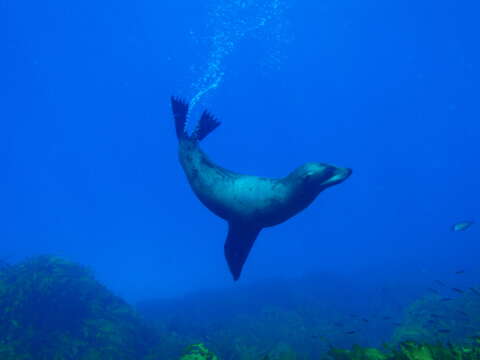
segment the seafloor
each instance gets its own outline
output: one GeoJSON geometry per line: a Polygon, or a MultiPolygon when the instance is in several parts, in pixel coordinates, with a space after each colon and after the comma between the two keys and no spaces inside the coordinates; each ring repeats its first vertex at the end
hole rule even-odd
{"type": "Polygon", "coordinates": [[[480,359],[480,293],[477,288],[458,289],[456,298],[445,298],[434,290],[423,294],[404,306],[391,301],[376,307],[378,312],[352,312],[333,295],[328,281],[321,276],[303,279],[303,283],[292,288],[286,281],[280,284],[273,281],[236,292],[232,290],[215,290],[192,294],[177,299],[145,301],[133,306],[116,296],[96,280],[89,269],[57,257],[40,256],[15,264],[2,264],[0,271],[0,360],[134,360],[176,359],[189,360],[214,359],[240,360],[257,359],[390,359],[413,360],[448,359],[480,359]]]}

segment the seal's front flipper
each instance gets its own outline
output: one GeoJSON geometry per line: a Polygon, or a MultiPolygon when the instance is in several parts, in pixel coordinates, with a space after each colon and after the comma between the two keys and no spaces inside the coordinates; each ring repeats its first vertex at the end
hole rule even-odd
{"type": "Polygon", "coordinates": [[[261,229],[261,228],[253,226],[249,224],[229,222],[229,229],[224,248],[225,256],[231,272],[235,281],[239,279],[243,266],[254,243],[261,229]]]}

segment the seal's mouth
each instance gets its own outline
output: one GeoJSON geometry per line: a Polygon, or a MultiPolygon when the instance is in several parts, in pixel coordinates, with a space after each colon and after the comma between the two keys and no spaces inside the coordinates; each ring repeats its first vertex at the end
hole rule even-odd
{"type": "Polygon", "coordinates": [[[333,170],[332,174],[327,180],[322,183],[323,186],[330,186],[341,183],[342,182],[348,178],[352,173],[352,169],[348,168],[340,168],[334,167],[333,170]]]}

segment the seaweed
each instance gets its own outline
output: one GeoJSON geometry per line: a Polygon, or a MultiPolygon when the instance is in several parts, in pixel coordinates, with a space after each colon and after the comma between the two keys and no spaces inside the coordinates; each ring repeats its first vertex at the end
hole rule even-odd
{"type": "Polygon", "coordinates": [[[328,353],[326,359],[341,360],[476,360],[480,359],[480,346],[474,344],[467,346],[447,344],[447,345],[441,343],[433,344],[417,343],[413,341],[405,341],[395,348],[390,348],[386,347],[383,351],[376,348],[367,348],[356,345],[350,350],[345,350],[333,348],[328,353]]]}
{"type": "Polygon", "coordinates": [[[180,359],[181,360],[218,360],[218,358],[213,352],[209,351],[203,343],[199,343],[197,344],[193,344],[187,347],[186,351],[185,352],[180,359]]]}

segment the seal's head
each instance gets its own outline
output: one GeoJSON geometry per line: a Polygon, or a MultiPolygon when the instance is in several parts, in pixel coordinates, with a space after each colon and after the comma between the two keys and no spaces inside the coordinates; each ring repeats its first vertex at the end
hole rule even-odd
{"type": "Polygon", "coordinates": [[[303,165],[294,170],[287,178],[288,181],[294,184],[298,199],[305,206],[312,202],[319,193],[329,187],[342,182],[350,176],[353,170],[346,168],[341,168],[322,163],[315,162],[311,162],[303,165]]]}
{"type": "Polygon", "coordinates": [[[340,168],[327,164],[314,162],[310,162],[301,166],[295,170],[300,178],[304,187],[314,189],[321,191],[331,186],[339,183],[343,181],[351,175],[352,170],[347,168],[340,168]]]}

